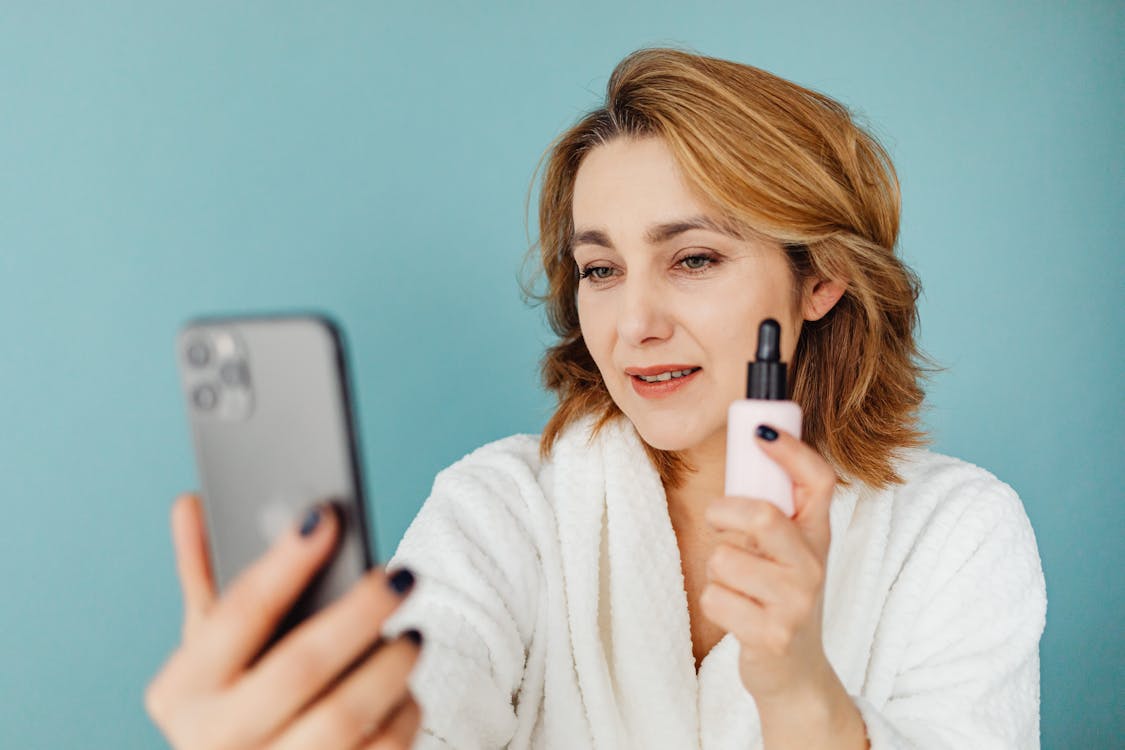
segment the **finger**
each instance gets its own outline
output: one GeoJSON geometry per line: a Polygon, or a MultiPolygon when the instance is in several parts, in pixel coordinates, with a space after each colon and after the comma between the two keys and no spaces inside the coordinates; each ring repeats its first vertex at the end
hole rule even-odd
{"type": "Polygon", "coordinates": [[[707,560],[706,572],[709,581],[720,584],[731,591],[748,597],[762,605],[767,606],[784,600],[789,583],[787,579],[791,572],[772,561],[727,544],[719,544],[707,560]]]}
{"type": "Polygon", "coordinates": [[[700,605],[704,614],[712,623],[735,636],[740,642],[747,643],[760,636],[769,626],[769,620],[762,605],[718,583],[709,583],[702,591],[700,597],[700,605]]]}
{"type": "Polygon", "coordinates": [[[256,656],[312,578],[332,552],[338,528],[337,516],[326,505],[312,510],[299,524],[295,524],[257,560],[240,574],[217,601],[209,614],[199,625],[192,641],[173,658],[178,662],[172,668],[182,684],[192,688],[210,688],[224,686],[256,656]]]}
{"type": "Polygon", "coordinates": [[[794,486],[794,490],[805,490],[806,499],[826,499],[830,497],[837,480],[834,470],[813,448],[786,431],[763,425],[756,438],[761,449],[788,474],[794,486]],[[765,435],[776,436],[771,439],[766,439],[765,435]]]}
{"type": "Polygon", "coordinates": [[[327,694],[297,719],[273,746],[273,750],[295,750],[299,748],[352,747],[364,739],[377,727],[385,723],[393,711],[408,695],[408,677],[417,660],[421,637],[415,642],[408,634],[379,648],[327,694]]]}
{"type": "Polygon", "coordinates": [[[773,504],[767,501],[738,497],[725,497],[713,501],[705,511],[705,518],[712,527],[724,534],[741,534],[747,542],[743,548],[782,564],[798,568],[808,563],[810,558],[815,556],[806,539],[795,523],[773,504]]]}
{"type": "Polygon", "coordinates": [[[728,529],[716,529],[715,544],[728,544],[734,547],[756,554],[767,557],[754,538],[744,532],[728,529]]]}
{"type": "Polygon", "coordinates": [[[828,509],[837,481],[837,477],[832,467],[811,447],[785,431],[763,425],[758,431],[756,439],[762,450],[788,474],[793,484],[794,512],[793,519],[803,528],[813,533],[818,541],[827,546],[828,524],[828,509]]]}
{"type": "Polygon", "coordinates": [[[343,672],[376,642],[385,620],[398,606],[413,584],[413,575],[404,568],[388,578],[382,570],[373,570],[357,583],[338,601],[300,625],[277,644],[234,687],[234,702],[245,707],[244,715],[252,712],[259,736],[271,735],[343,672]]]}
{"type": "Polygon", "coordinates": [[[419,706],[412,696],[408,695],[407,699],[397,708],[385,725],[378,730],[366,744],[361,745],[361,750],[405,750],[410,747],[421,725],[422,712],[419,706]]]}
{"type": "Polygon", "coordinates": [[[210,566],[202,506],[199,498],[191,494],[178,496],[172,508],[171,519],[173,543],[175,551],[177,572],[182,592],[184,613],[183,628],[183,637],[185,641],[191,638],[199,623],[212,607],[216,598],[216,593],[210,566]]]}

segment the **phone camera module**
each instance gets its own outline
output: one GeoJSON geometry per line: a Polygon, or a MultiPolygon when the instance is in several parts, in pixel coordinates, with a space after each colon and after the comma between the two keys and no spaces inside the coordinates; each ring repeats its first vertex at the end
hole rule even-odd
{"type": "Polygon", "coordinates": [[[217,389],[210,385],[204,384],[195,388],[192,393],[192,400],[194,404],[199,410],[210,411],[217,405],[219,397],[217,389]]]}
{"type": "Polygon", "coordinates": [[[189,343],[186,353],[188,362],[193,366],[199,368],[204,367],[210,362],[211,354],[210,350],[206,342],[199,340],[189,343]]]}
{"type": "Polygon", "coordinates": [[[219,375],[222,382],[227,385],[236,387],[241,386],[245,386],[249,380],[247,368],[244,362],[234,360],[230,360],[221,365],[219,371],[219,375]]]}

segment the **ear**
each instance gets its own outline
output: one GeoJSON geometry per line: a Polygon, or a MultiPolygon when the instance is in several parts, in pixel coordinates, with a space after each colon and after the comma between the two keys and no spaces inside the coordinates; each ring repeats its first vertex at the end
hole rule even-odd
{"type": "Polygon", "coordinates": [[[848,282],[839,280],[810,278],[805,283],[802,308],[802,316],[807,321],[819,320],[829,312],[846,292],[848,282]]]}

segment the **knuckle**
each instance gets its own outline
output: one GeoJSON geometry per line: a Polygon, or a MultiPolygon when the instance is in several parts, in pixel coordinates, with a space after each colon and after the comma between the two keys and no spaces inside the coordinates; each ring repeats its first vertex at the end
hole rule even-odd
{"type": "Polygon", "coordinates": [[[808,618],[813,611],[815,604],[815,599],[811,593],[804,592],[795,597],[794,608],[795,619],[800,622],[808,618]]]}
{"type": "Polygon", "coordinates": [[[288,684],[315,684],[319,682],[324,670],[324,662],[320,654],[312,644],[305,643],[301,644],[294,644],[294,648],[286,655],[286,662],[284,666],[285,680],[288,684]]]}
{"type": "Polygon", "coordinates": [[[709,581],[718,579],[722,574],[720,563],[716,558],[714,553],[708,560],[705,567],[706,578],[709,581]]]}
{"type": "Polygon", "coordinates": [[[407,750],[409,739],[396,735],[385,733],[376,738],[374,742],[367,746],[365,750],[407,750]]]}
{"type": "Polygon", "coordinates": [[[699,600],[700,605],[705,611],[710,610],[713,604],[713,595],[712,593],[713,585],[709,583],[704,586],[700,593],[699,600]]]}
{"type": "Polygon", "coordinates": [[[199,727],[202,735],[198,744],[192,747],[210,748],[212,750],[239,750],[243,748],[261,746],[261,740],[257,732],[240,721],[235,721],[229,712],[220,712],[215,721],[209,722],[209,726],[199,727]]]}
{"type": "Polygon", "coordinates": [[[327,735],[336,738],[347,738],[360,736],[365,728],[370,724],[371,719],[368,713],[350,701],[342,700],[335,700],[325,707],[322,718],[327,735]]]}
{"type": "Polygon", "coordinates": [[[272,561],[268,556],[259,560],[236,580],[222,601],[225,608],[231,610],[239,616],[249,616],[259,611],[270,601],[270,592],[276,589],[273,580],[272,561]]]}
{"type": "Polygon", "coordinates": [[[265,587],[258,581],[247,580],[243,586],[231,591],[223,605],[227,617],[234,622],[248,622],[256,620],[267,607],[269,600],[265,587]]]}
{"type": "Polygon", "coordinates": [[[763,501],[754,504],[750,510],[749,524],[753,530],[760,532],[765,532],[770,530],[776,522],[776,508],[770,503],[763,501]]]}
{"type": "Polygon", "coordinates": [[[375,737],[373,742],[365,747],[365,750],[407,750],[410,746],[412,740],[413,730],[408,737],[388,730],[382,732],[375,737]]]}
{"type": "Polygon", "coordinates": [[[162,725],[166,719],[167,715],[167,705],[165,692],[159,677],[157,677],[146,686],[144,693],[144,704],[146,711],[149,715],[158,725],[162,725]]]}
{"type": "Polygon", "coordinates": [[[824,563],[818,560],[814,560],[810,567],[810,578],[815,588],[818,590],[823,587],[826,580],[826,567],[824,563]]]}
{"type": "Polygon", "coordinates": [[[776,656],[783,656],[788,652],[791,641],[791,632],[788,627],[780,624],[776,624],[766,630],[765,644],[770,653],[776,656]]]}
{"type": "Polygon", "coordinates": [[[718,612],[721,601],[721,593],[715,584],[709,584],[703,588],[700,597],[700,606],[707,612],[713,614],[718,612]]]}
{"type": "Polygon", "coordinates": [[[709,566],[713,574],[721,575],[728,569],[729,563],[730,548],[724,544],[720,544],[712,554],[709,560],[709,566]]]}
{"type": "Polygon", "coordinates": [[[829,494],[834,491],[837,480],[835,473],[829,466],[825,465],[817,473],[814,485],[819,492],[829,494]]]}
{"type": "Polygon", "coordinates": [[[150,717],[159,725],[167,724],[172,718],[175,708],[176,701],[174,694],[176,679],[177,665],[183,660],[183,651],[182,647],[175,650],[164,664],[158,673],[146,685],[143,696],[144,706],[150,717]]]}

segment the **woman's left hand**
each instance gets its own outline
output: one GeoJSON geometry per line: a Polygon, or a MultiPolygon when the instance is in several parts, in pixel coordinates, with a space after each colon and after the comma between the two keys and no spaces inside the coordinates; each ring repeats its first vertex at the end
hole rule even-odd
{"type": "Polygon", "coordinates": [[[757,439],[759,447],[792,478],[795,514],[791,519],[769,501],[727,496],[709,505],[705,519],[718,531],[720,541],[707,563],[708,584],[701,594],[701,609],[711,621],[736,637],[741,646],[739,663],[741,680],[763,713],[772,705],[779,706],[817,696],[838,694],[841,686],[826,657],[822,641],[823,592],[830,536],[829,507],[837,477],[829,464],[810,447],[788,433],[775,429],[776,440],[757,439]]]}

